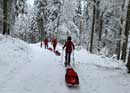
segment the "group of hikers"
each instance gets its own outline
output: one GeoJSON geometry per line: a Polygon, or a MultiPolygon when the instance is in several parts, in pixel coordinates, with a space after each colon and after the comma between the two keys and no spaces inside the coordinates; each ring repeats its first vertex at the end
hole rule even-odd
{"type": "MultiPolygon", "coordinates": [[[[71,40],[71,36],[68,36],[66,41],[65,42],[63,47],[62,47],[64,51],[65,48],[65,65],[70,65],[70,62],[71,60],[70,61],[71,57],[72,50],[76,49],[75,48],[74,44],[71,40]]],[[[54,52],[55,52],[57,44],[57,40],[55,37],[51,42],[51,43],[53,47],[54,52]]],[[[44,45],[46,50],[48,47],[48,38],[45,38],[44,41],[44,45]]]]}
{"type": "MultiPolygon", "coordinates": [[[[55,51],[57,43],[57,39],[55,37],[51,42],[51,43],[53,46],[54,51],[55,51]]],[[[43,42],[44,42],[45,49],[48,49],[48,38],[45,38],[43,42]]]]}

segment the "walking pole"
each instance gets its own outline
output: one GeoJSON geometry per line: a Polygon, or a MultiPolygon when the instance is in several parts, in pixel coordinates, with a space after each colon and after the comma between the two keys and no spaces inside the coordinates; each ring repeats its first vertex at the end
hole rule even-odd
{"type": "Polygon", "coordinates": [[[73,65],[75,65],[74,53],[74,48],[73,51],[73,65]]]}
{"type": "Polygon", "coordinates": [[[62,53],[61,62],[62,65],[63,57],[64,49],[62,49],[62,53]]]}

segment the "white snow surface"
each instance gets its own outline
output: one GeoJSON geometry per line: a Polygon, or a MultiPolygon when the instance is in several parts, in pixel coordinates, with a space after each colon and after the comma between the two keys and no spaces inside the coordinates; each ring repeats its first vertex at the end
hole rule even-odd
{"type": "MultiPolygon", "coordinates": [[[[6,36],[0,35],[0,93],[129,93],[130,89],[130,76],[127,72],[126,67],[125,69],[125,64],[120,61],[111,58],[107,58],[103,56],[95,55],[91,54],[84,49],[79,50],[75,49],[74,54],[74,59],[75,57],[74,64],[76,65],[72,65],[72,66],[78,74],[80,83],[78,87],[68,87],[64,81],[66,69],[63,64],[63,60],[65,60],[61,58],[64,57],[65,53],[63,53],[63,56],[57,56],[51,51],[43,49],[45,48],[40,48],[40,44],[39,43],[35,44],[27,44],[22,41],[6,36]]],[[[58,50],[62,52],[62,46],[58,44],[57,50],[58,50]]],[[[70,61],[73,63],[73,60],[70,61]]],[[[73,54],[71,57],[73,58],[73,54]]],[[[51,45],[48,46],[51,47],[51,45]]]]}

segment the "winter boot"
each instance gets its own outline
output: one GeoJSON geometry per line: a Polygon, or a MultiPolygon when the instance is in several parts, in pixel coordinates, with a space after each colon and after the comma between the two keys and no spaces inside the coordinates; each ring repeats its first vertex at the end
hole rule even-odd
{"type": "Polygon", "coordinates": [[[67,62],[64,62],[65,66],[67,66],[67,62]]]}
{"type": "Polygon", "coordinates": [[[68,62],[67,65],[70,66],[70,62],[68,62]]]}

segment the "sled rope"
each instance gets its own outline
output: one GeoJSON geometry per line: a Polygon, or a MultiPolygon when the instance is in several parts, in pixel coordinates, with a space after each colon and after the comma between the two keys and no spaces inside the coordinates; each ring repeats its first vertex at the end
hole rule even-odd
{"type": "Polygon", "coordinates": [[[74,53],[74,49],[73,52],[73,65],[75,65],[74,53]]]}
{"type": "Polygon", "coordinates": [[[62,52],[61,61],[61,65],[63,61],[64,50],[62,48],[62,52]]]}

